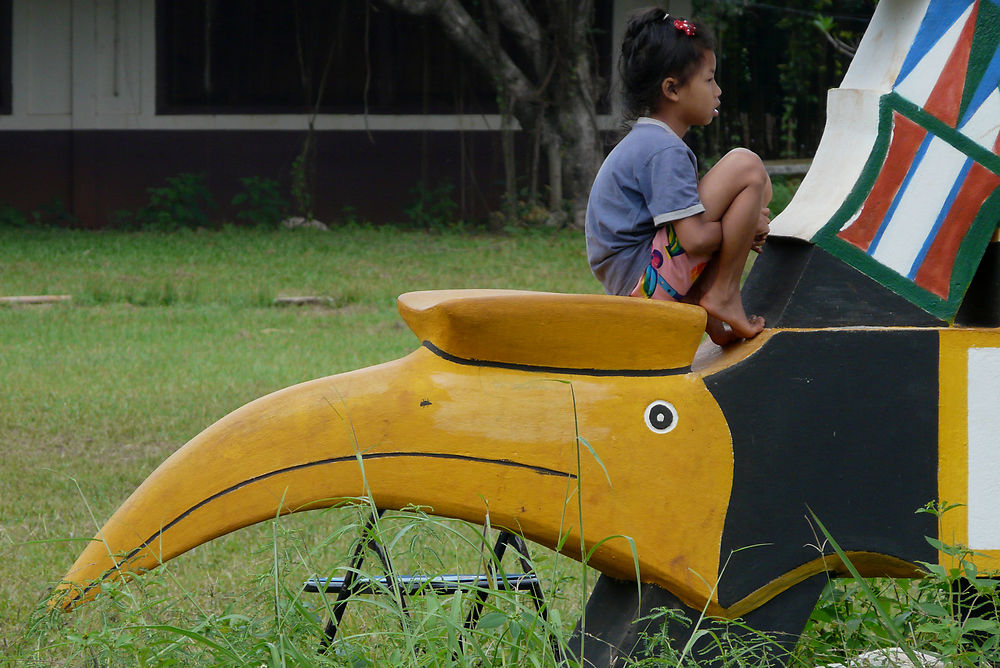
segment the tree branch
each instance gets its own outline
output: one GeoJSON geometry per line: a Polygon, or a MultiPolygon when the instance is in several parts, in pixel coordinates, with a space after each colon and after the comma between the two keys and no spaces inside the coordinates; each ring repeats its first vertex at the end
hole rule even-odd
{"type": "Polygon", "coordinates": [[[836,51],[850,58],[854,57],[857,48],[852,48],[852,46],[842,41],[825,31],[823,31],[823,35],[836,51]]]}
{"type": "Polygon", "coordinates": [[[502,80],[506,88],[522,106],[539,102],[537,93],[529,78],[523,73],[506,52],[501,50],[497,53],[490,49],[484,49],[483,45],[489,43],[490,38],[475,22],[458,0],[380,0],[387,7],[415,15],[434,16],[445,31],[446,35],[465,54],[494,76],[502,80]]]}
{"type": "Polygon", "coordinates": [[[535,18],[527,9],[520,0],[492,0],[496,8],[500,21],[511,34],[522,51],[530,57],[537,76],[542,76],[545,69],[543,55],[543,35],[542,30],[535,18]]]}
{"type": "Polygon", "coordinates": [[[852,59],[855,54],[857,47],[841,40],[833,35],[834,23],[832,18],[825,16],[819,16],[811,23],[821,31],[826,39],[833,47],[838,52],[852,59]]]}

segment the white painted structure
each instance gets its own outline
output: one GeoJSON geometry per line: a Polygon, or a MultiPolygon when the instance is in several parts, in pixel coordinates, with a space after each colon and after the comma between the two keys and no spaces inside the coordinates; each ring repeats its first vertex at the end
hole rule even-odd
{"type": "Polygon", "coordinates": [[[1000,394],[1000,348],[969,348],[968,353],[968,545],[974,550],[1000,550],[1000,522],[997,517],[997,504],[1000,499],[1000,450],[997,446],[997,441],[1000,436],[1000,412],[996,411],[997,399],[1000,394]]]}
{"type": "Polygon", "coordinates": [[[929,0],[881,0],[840,87],[828,92],[826,127],[810,169],[788,207],[772,223],[771,234],[810,240],[817,231],[831,219],[857,182],[878,135],[879,99],[891,90],[929,4],[929,0]]]}

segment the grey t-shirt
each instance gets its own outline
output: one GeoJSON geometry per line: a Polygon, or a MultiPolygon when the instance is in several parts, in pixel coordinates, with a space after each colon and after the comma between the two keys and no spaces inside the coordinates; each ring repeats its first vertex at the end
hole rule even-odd
{"type": "Polygon", "coordinates": [[[663,122],[644,116],[610,153],[597,174],[589,198],[586,219],[586,236],[588,259],[594,275],[600,280],[608,294],[627,295],[632,291],[649,262],[650,248],[657,227],[705,211],[698,194],[697,160],[690,148],[663,122]]]}

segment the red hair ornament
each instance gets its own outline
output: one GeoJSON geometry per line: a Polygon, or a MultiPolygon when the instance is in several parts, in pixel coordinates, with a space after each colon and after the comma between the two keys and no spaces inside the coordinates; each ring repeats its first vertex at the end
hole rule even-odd
{"type": "Polygon", "coordinates": [[[673,22],[674,27],[678,30],[683,32],[689,36],[693,36],[696,34],[696,30],[695,26],[685,19],[675,19],[673,22]]]}

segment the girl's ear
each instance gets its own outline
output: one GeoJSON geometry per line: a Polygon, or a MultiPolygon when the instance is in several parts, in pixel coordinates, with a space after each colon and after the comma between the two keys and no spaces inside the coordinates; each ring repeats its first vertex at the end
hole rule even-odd
{"type": "Polygon", "coordinates": [[[675,102],[677,101],[679,96],[677,92],[678,86],[678,81],[673,77],[666,77],[661,83],[661,94],[668,100],[675,102]]]}

